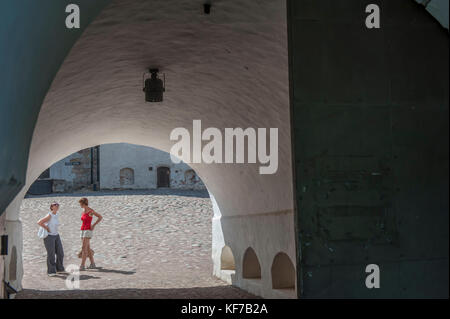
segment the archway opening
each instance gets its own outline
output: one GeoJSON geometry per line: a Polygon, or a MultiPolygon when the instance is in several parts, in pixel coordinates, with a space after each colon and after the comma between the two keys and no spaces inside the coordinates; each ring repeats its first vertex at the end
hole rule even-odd
{"type": "Polygon", "coordinates": [[[261,279],[261,267],[257,256],[253,248],[249,247],[246,251],[243,258],[243,278],[252,279],[261,279]]]}
{"type": "Polygon", "coordinates": [[[296,277],[295,272],[295,268],[292,262],[287,254],[280,252],[275,257],[271,268],[272,282],[272,289],[278,289],[295,290],[295,279],[296,277]]]}
{"type": "MultiPolygon", "coordinates": [[[[22,281],[24,290],[19,294],[19,298],[31,297],[36,290],[44,297],[61,297],[68,293],[64,288],[63,274],[54,279],[46,277],[45,247],[36,236],[37,228],[36,221],[45,215],[51,202],[60,203],[59,218],[61,223],[59,230],[65,253],[65,266],[79,265],[80,261],[77,255],[80,248],[79,232],[81,209],[78,204],[78,199],[86,196],[89,200],[89,206],[102,215],[104,219],[95,229],[91,244],[98,269],[81,272],[80,286],[83,291],[101,298],[108,288],[108,297],[127,297],[130,288],[136,289],[142,297],[153,298],[156,288],[167,288],[167,293],[176,288],[202,287],[205,297],[227,284],[212,276],[211,233],[212,204],[205,186],[201,189],[184,184],[186,174],[197,174],[184,162],[173,164],[168,153],[149,147],[121,143],[98,146],[98,154],[89,151],[73,154],[51,165],[48,170],[48,180],[57,180],[61,187],[52,189],[51,193],[38,195],[28,194],[21,205],[24,244],[23,251],[24,276],[22,281]],[[158,171],[155,167],[164,167],[173,170],[171,188],[158,189],[158,171]],[[73,160],[81,154],[88,156],[85,160],[73,160]],[[85,180],[86,184],[77,184],[74,188],[74,180],[85,180]]],[[[231,250],[225,250],[223,268],[234,269],[234,260],[231,250]]],[[[10,278],[15,272],[16,267],[10,266],[10,278]]],[[[74,291],[70,296],[76,296],[74,291]]]]}

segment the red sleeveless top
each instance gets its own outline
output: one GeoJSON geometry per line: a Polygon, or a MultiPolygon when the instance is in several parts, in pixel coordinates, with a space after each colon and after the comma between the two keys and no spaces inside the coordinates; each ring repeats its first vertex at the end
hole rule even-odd
{"type": "Polygon", "coordinates": [[[93,217],[88,214],[90,213],[85,213],[83,212],[81,217],[82,223],[81,230],[90,230],[91,228],[91,224],[93,217]]]}

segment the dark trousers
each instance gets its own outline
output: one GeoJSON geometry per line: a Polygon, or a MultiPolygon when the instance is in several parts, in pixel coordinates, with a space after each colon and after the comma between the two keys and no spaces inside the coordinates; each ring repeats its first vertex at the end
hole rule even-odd
{"type": "Polygon", "coordinates": [[[47,269],[48,274],[55,273],[58,271],[64,271],[63,261],[64,255],[62,243],[59,235],[48,235],[44,240],[44,244],[47,251],[47,265],[48,271],[47,269]],[[56,263],[55,260],[55,254],[56,256],[56,263]]]}

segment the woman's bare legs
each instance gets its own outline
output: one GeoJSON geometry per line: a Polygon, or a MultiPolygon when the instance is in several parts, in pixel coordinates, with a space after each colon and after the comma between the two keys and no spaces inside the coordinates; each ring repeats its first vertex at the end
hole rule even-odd
{"type": "Polygon", "coordinates": [[[90,260],[91,265],[95,265],[95,263],[93,255],[91,251],[90,244],[90,240],[89,238],[88,245],[88,256],[90,260]]]}
{"type": "Polygon", "coordinates": [[[82,249],[81,266],[82,268],[85,267],[85,263],[88,256],[90,254],[89,249],[89,244],[90,238],[82,238],[82,249]]]}

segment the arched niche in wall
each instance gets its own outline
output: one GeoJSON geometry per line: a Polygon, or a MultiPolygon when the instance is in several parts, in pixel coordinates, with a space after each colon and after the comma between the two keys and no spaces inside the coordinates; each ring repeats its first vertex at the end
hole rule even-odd
{"type": "Polygon", "coordinates": [[[222,248],[221,257],[221,270],[231,270],[235,271],[235,261],[234,256],[230,247],[229,246],[225,246],[222,248]]]}
{"type": "Polygon", "coordinates": [[[243,261],[243,278],[252,279],[261,279],[261,267],[257,256],[254,250],[251,247],[247,248],[247,249],[244,254],[243,261]]]}
{"type": "Polygon", "coordinates": [[[271,269],[272,283],[272,289],[295,289],[295,283],[296,279],[295,268],[288,255],[280,251],[275,257],[273,261],[271,269]]]}

